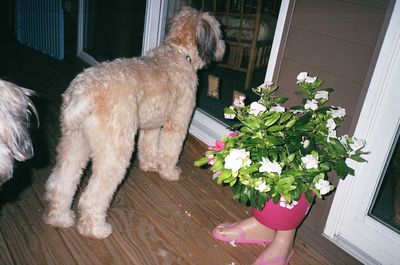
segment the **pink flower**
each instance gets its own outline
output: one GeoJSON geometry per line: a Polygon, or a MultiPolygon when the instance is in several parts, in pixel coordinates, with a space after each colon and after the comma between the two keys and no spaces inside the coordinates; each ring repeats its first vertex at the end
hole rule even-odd
{"type": "Polygon", "coordinates": [[[239,108],[243,108],[245,106],[244,101],[246,97],[244,96],[240,96],[234,99],[234,104],[233,102],[234,106],[235,106],[239,108]]]}
{"type": "Polygon", "coordinates": [[[227,136],[230,137],[234,137],[238,136],[238,132],[234,131],[232,132],[227,136]]]}
{"type": "Polygon", "coordinates": [[[221,176],[221,171],[215,171],[212,177],[214,179],[215,179],[221,176]]]}
{"type": "Polygon", "coordinates": [[[213,155],[207,155],[208,160],[208,164],[212,166],[213,164],[214,166],[215,160],[215,156],[213,155]]]}
{"type": "Polygon", "coordinates": [[[225,148],[225,144],[222,141],[218,140],[217,140],[214,146],[210,146],[209,148],[210,150],[219,151],[223,150],[225,148]]]}

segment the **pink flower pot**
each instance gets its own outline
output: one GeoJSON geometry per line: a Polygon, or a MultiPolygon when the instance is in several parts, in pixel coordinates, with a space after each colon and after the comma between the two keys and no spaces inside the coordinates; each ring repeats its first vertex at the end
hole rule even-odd
{"type": "Polygon", "coordinates": [[[296,229],[301,223],[307,214],[312,204],[308,201],[303,193],[298,201],[291,204],[287,204],[282,197],[281,201],[276,204],[275,205],[271,199],[267,201],[264,208],[260,211],[254,208],[252,210],[253,215],[257,221],[266,226],[272,229],[279,230],[289,230],[296,229]]]}

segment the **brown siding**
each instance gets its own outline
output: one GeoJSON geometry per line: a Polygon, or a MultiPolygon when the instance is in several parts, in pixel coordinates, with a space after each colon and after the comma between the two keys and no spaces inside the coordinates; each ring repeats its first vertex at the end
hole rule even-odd
{"type": "MultiPolygon", "coordinates": [[[[280,54],[274,76],[276,81],[280,86],[279,93],[290,98],[290,102],[298,105],[299,99],[292,93],[297,90],[296,77],[298,73],[304,71],[309,72],[311,76],[317,76],[325,81],[325,86],[334,88],[335,92],[331,95],[330,104],[346,108],[347,118],[340,128],[339,133],[347,133],[358,117],[359,103],[365,96],[365,88],[369,82],[371,71],[376,61],[376,54],[379,49],[380,39],[387,26],[384,22],[387,15],[389,0],[348,1],[320,0],[298,0],[292,2],[292,8],[289,12],[286,29],[287,33],[282,43],[280,54]]],[[[300,238],[317,249],[319,253],[326,256],[333,264],[359,264],[359,262],[322,236],[328,213],[334,196],[330,195],[324,200],[318,200],[298,232],[300,238]]]]}

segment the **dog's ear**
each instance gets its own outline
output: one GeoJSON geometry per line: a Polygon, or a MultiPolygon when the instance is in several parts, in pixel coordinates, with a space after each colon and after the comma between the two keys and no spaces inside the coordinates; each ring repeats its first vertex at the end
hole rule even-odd
{"type": "Polygon", "coordinates": [[[207,64],[212,60],[214,59],[214,54],[216,50],[217,46],[217,38],[218,38],[207,20],[203,18],[199,22],[196,29],[196,43],[200,58],[207,64]]]}

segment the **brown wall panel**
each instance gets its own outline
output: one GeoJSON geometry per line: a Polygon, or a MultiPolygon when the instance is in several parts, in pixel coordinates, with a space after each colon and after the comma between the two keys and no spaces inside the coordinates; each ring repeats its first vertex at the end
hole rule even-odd
{"type": "Polygon", "coordinates": [[[321,70],[361,84],[364,80],[371,58],[374,48],[369,46],[364,46],[351,42],[308,31],[301,30],[296,28],[291,28],[289,34],[285,51],[284,58],[308,65],[321,70]]]}
{"type": "Polygon", "coordinates": [[[304,71],[309,72],[310,76],[316,76],[325,81],[322,87],[330,87],[336,89],[330,96],[329,104],[342,107],[346,109],[348,115],[347,120],[351,120],[357,103],[362,84],[346,79],[341,78],[333,74],[322,71],[319,69],[285,59],[283,59],[282,64],[281,76],[285,76],[289,77],[280,79],[279,84],[280,86],[279,93],[284,93],[285,96],[290,98],[289,103],[291,105],[300,103],[300,97],[294,94],[298,89],[296,82],[296,77],[298,73],[304,71]]]}
{"type": "Polygon", "coordinates": [[[309,30],[313,32],[356,43],[373,47],[375,44],[380,31],[382,22],[386,9],[367,6],[349,2],[324,0],[302,0],[296,2],[296,12],[292,19],[292,26],[298,28],[308,31],[309,30]]]}

